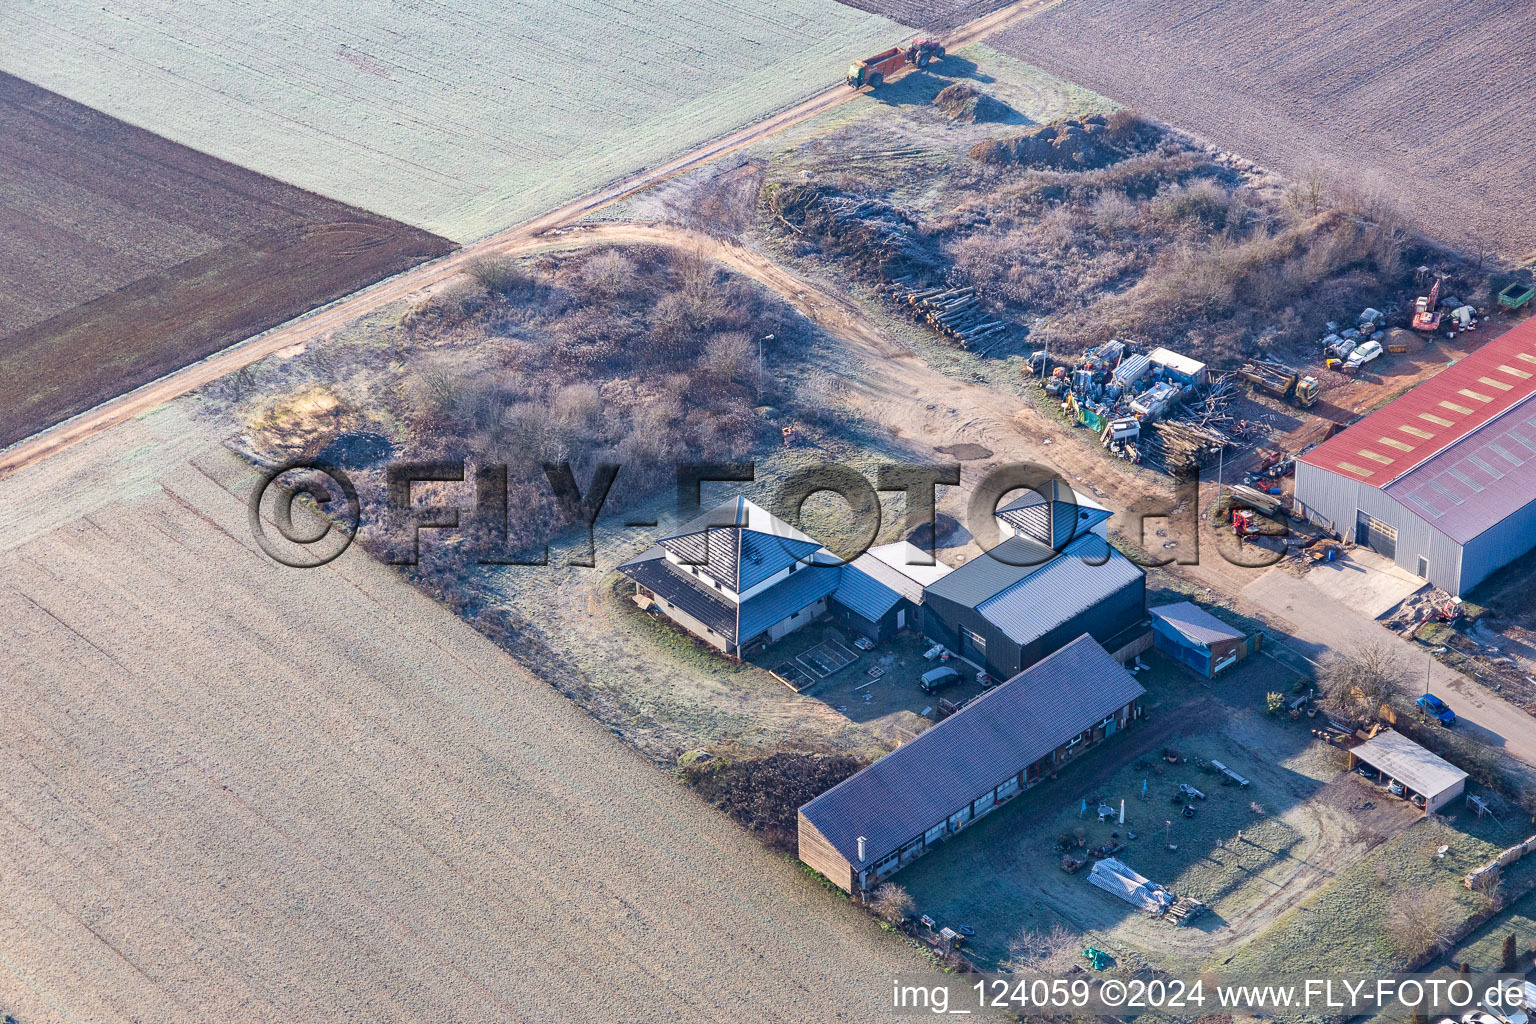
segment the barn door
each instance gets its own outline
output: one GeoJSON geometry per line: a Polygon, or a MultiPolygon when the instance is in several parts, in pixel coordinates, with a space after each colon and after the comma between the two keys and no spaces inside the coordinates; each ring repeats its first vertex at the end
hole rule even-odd
{"type": "Polygon", "coordinates": [[[1357,514],[1356,543],[1366,547],[1388,558],[1395,559],[1397,534],[1395,529],[1359,510],[1357,514]]]}

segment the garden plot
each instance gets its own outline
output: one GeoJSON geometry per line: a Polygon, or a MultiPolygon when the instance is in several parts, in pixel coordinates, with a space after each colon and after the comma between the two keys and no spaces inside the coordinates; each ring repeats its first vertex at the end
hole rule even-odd
{"type": "Polygon", "coordinates": [[[161,0],[107,6],[82,0],[18,0],[0,9],[0,32],[8,41],[0,68],[202,151],[459,240],[484,236],[715,137],[838,81],[850,60],[903,39],[909,29],[829,0],[787,0],[769,5],[716,0],[643,3],[636,0],[545,0],[509,5],[483,0],[404,5],[390,0],[185,4],[161,0]]]}

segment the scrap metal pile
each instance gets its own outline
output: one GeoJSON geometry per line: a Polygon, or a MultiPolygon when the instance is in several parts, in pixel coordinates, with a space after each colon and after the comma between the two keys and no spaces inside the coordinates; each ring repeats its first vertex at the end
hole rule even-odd
{"type": "Polygon", "coordinates": [[[1266,425],[1231,415],[1230,402],[1241,393],[1233,375],[1212,373],[1205,364],[1166,349],[1138,352],[1129,343],[1115,340],[1084,353],[1074,364],[1052,366],[1044,351],[1031,356],[1031,369],[1050,376],[1044,381],[1047,392],[1062,399],[1062,409],[1073,422],[1097,431],[1105,448],[1134,463],[1144,463],[1176,477],[1187,476],[1216,461],[1225,447],[1246,444],[1266,434],[1266,425]]]}
{"type": "Polygon", "coordinates": [[[885,289],[893,300],[908,307],[916,318],[957,341],[965,348],[981,347],[982,353],[1008,336],[1009,324],[993,315],[984,307],[982,297],[974,287],[917,287],[910,275],[892,280],[885,289]]]}

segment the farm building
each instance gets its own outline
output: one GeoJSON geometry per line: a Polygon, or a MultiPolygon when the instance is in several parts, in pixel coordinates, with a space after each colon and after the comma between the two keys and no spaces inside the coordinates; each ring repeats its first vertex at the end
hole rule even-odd
{"type": "Polygon", "coordinates": [[[1058,551],[1030,537],[1015,535],[926,588],[922,619],[923,634],[999,680],[1009,678],[1055,651],[1071,639],[1085,633],[1116,652],[1145,632],[1145,573],[1098,535],[1091,533],[1076,538],[1058,551]]]}
{"type": "Polygon", "coordinates": [[[861,570],[836,558],[817,542],[744,498],[736,498],[690,521],[637,558],[618,566],[618,571],[636,583],[636,601],[644,606],[656,608],[681,627],[730,656],[738,657],[754,646],[776,640],[833,610],[875,631],[887,624],[905,623],[914,606],[902,594],[861,570]]]}
{"type": "Polygon", "coordinates": [[[1248,639],[1244,633],[1228,625],[1194,603],[1185,601],[1149,609],[1155,648],[1209,679],[1245,658],[1248,653],[1248,639]]]}
{"type": "Polygon", "coordinates": [[[1144,688],[1091,637],[1085,634],[800,808],[798,858],[846,891],[863,891],[1045,777],[1095,743],[1118,732],[1137,716],[1144,688]]]}
{"type": "Polygon", "coordinates": [[[1424,813],[1433,813],[1463,793],[1467,773],[1420,746],[1398,732],[1388,729],[1350,751],[1349,766],[1352,770],[1363,764],[1376,772],[1380,781],[1396,780],[1406,788],[1408,796],[1422,798],[1424,813]]]}
{"type": "Polygon", "coordinates": [[[1301,457],[1296,464],[1296,505],[1310,520],[1382,555],[1454,595],[1462,596],[1501,567],[1536,546],[1536,402],[1536,320],[1528,320],[1301,457]]]}
{"type": "Polygon", "coordinates": [[[903,628],[916,627],[916,610],[924,604],[925,587],[943,578],[951,569],[911,542],[902,541],[873,548],[853,560],[849,565],[858,572],[846,574],[843,583],[833,595],[842,617],[849,627],[875,640],[884,640],[903,628]],[[860,577],[871,579],[883,586],[866,600],[859,599],[865,586],[860,577]]]}

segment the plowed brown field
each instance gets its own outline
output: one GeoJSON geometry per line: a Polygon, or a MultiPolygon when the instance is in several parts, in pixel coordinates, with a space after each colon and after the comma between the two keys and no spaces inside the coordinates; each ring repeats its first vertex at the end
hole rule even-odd
{"type": "Polygon", "coordinates": [[[217,350],[452,248],[446,239],[303,191],[170,142],[11,76],[0,78],[0,245],[0,447],[217,350]]]}
{"type": "Polygon", "coordinates": [[[1008,5],[1011,0],[934,0],[927,2],[920,0],[839,0],[848,6],[883,16],[910,26],[935,31],[952,28],[994,12],[1008,5]]]}
{"type": "Polygon", "coordinates": [[[1536,246],[1536,64],[1529,43],[1536,35],[1536,10],[1525,0],[1473,0],[1453,5],[1434,0],[1341,0],[1322,4],[1303,0],[1069,0],[992,40],[993,46],[1192,132],[1296,179],[1317,170],[1332,186],[1392,200],[1418,231],[1472,251],[1521,258],[1536,246]]]}

